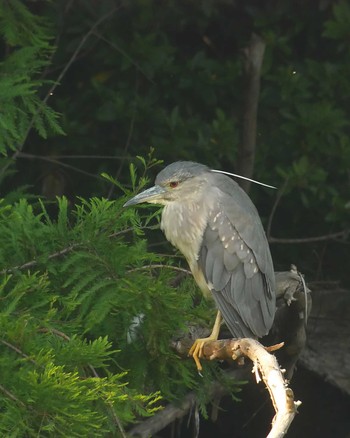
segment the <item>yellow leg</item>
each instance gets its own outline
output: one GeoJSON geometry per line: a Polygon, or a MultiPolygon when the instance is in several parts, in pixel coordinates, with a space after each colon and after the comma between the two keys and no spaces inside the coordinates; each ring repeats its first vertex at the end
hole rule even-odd
{"type": "Polygon", "coordinates": [[[215,322],[211,333],[209,337],[196,339],[191,348],[189,352],[189,353],[193,358],[196,364],[197,368],[199,372],[203,369],[202,368],[199,358],[203,357],[203,348],[206,342],[209,341],[217,340],[219,335],[220,329],[220,327],[222,319],[220,311],[218,311],[217,314],[215,322]]]}

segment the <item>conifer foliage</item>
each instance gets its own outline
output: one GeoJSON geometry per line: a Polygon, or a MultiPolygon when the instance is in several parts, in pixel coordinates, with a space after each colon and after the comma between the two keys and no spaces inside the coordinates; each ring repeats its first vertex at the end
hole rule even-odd
{"type": "Polygon", "coordinates": [[[49,216],[43,203],[30,205],[25,199],[13,204],[2,202],[0,213],[1,254],[0,371],[0,430],[3,435],[16,436],[103,436],[107,433],[120,434],[122,428],[144,415],[151,415],[165,400],[179,397],[190,388],[202,387],[202,396],[207,383],[215,377],[215,367],[208,367],[208,379],[197,377],[192,361],[181,360],[171,351],[170,342],[175,333],[191,318],[191,296],[186,285],[179,290],[171,287],[170,281],[174,276],[172,269],[152,269],[152,265],[165,263],[159,257],[147,251],[145,238],[135,235],[134,230],[141,234],[140,220],[134,211],[122,209],[125,196],[114,202],[101,199],[83,200],[71,209],[66,198],[58,199],[58,214],[55,220],[49,216]]]}
{"type": "Polygon", "coordinates": [[[31,13],[20,0],[2,1],[0,7],[0,34],[5,45],[6,55],[0,63],[0,153],[5,153],[7,148],[14,150],[21,147],[32,127],[45,139],[50,131],[61,135],[63,132],[57,120],[59,115],[42,100],[38,92],[47,83],[40,77],[40,73],[50,62],[50,56],[53,52],[54,48],[51,42],[52,38],[44,19],[31,13]]]}
{"type": "Polygon", "coordinates": [[[120,204],[99,200],[86,201],[71,214],[77,218],[68,221],[67,200],[61,199],[58,221],[51,221],[43,207],[38,215],[25,200],[13,205],[2,205],[0,227],[3,238],[1,252],[1,312],[0,316],[1,336],[0,343],[1,405],[0,428],[2,434],[8,436],[47,436],[80,436],[85,435],[102,436],[108,431],[118,430],[117,424],[130,422],[137,414],[148,415],[155,409],[154,402],[158,400],[158,394],[143,395],[127,386],[127,373],[119,360],[115,346],[124,344],[120,338],[127,336],[122,331],[121,321],[128,319],[128,281],[121,278],[127,268],[134,264],[143,244],[136,248],[128,246],[119,239],[108,237],[108,232],[115,233],[127,218],[117,219],[120,204]]]}

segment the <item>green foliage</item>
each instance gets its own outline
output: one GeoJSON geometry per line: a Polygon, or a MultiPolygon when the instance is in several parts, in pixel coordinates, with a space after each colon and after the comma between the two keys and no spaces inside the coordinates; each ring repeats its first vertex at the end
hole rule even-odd
{"type": "MultiPolygon", "coordinates": [[[[349,28],[350,16],[350,8],[349,4],[345,1],[341,1],[333,4],[333,17],[325,23],[324,36],[341,41],[342,43],[349,38],[350,34],[349,28]]],[[[348,46],[344,44],[343,49],[348,46]]]]}
{"type": "MultiPolygon", "coordinates": [[[[262,96],[260,109],[261,129],[260,139],[262,150],[274,151],[274,156],[267,152],[258,160],[262,164],[268,160],[276,163],[275,168],[284,188],[284,195],[278,207],[278,212],[273,225],[273,235],[293,237],[308,237],[328,234],[332,230],[341,230],[348,227],[349,219],[349,209],[347,205],[349,182],[347,171],[350,165],[349,121],[347,115],[349,111],[349,102],[347,90],[349,89],[348,73],[350,67],[348,55],[339,57],[339,52],[344,52],[349,28],[348,23],[349,7],[347,2],[337,2],[327,14],[318,12],[318,26],[311,35],[314,40],[308,39],[301,43],[300,37],[306,29],[312,29],[310,22],[315,23],[314,9],[305,7],[303,19],[299,23],[300,30],[286,26],[287,31],[280,37],[279,26],[270,28],[268,36],[270,44],[267,48],[267,62],[262,84],[262,96]],[[279,59],[278,65],[273,61],[279,59]]],[[[307,248],[311,252],[323,251],[313,245],[307,248]]],[[[296,18],[292,15],[286,22],[292,23],[296,18]]],[[[299,257],[298,252],[293,248],[294,257],[299,257]]],[[[271,168],[267,168],[265,180],[271,168]]],[[[336,275],[343,276],[339,271],[336,275]]]]}
{"type": "Polygon", "coordinates": [[[8,149],[15,150],[22,146],[32,126],[40,136],[46,138],[49,132],[56,134],[64,134],[57,120],[59,115],[44,102],[38,93],[47,82],[40,75],[43,69],[49,65],[53,48],[50,44],[51,36],[46,22],[43,18],[32,14],[29,10],[21,1],[15,0],[9,2],[2,2],[0,6],[0,32],[7,49],[7,54],[0,63],[0,98],[1,102],[0,117],[0,153],[5,155],[8,149]]]}
{"type": "MultiPolygon", "coordinates": [[[[42,201],[32,205],[25,199],[13,204],[2,203],[0,213],[0,232],[3,236],[0,265],[1,274],[0,299],[2,304],[0,315],[0,373],[3,377],[0,389],[0,431],[15,436],[104,436],[110,433],[117,436],[121,432],[117,423],[127,426],[141,416],[152,415],[160,406],[160,396],[164,401],[178,399],[189,390],[197,390],[203,409],[208,400],[204,388],[214,379],[223,379],[215,364],[205,365],[205,378],[198,377],[193,361],[181,360],[170,347],[174,335],[186,327],[187,322],[199,319],[206,305],[205,313],[208,318],[208,304],[203,304],[194,310],[192,303],[193,283],[187,282],[177,289],[170,287],[175,275],[171,263],[160,269],[165,262],[162,257],[148,252],[141,225],[142,221],[136,212],[122,207],[125,197],[116,201],[94,198],[89,201],[81,199],[75,207],[69,207],[66,197],[58,200],[58,212],[55,220],[50,217],[42,201]]],[[[139,186],[135,169],[131,168],[135,184],[139,186]]],[[[142,159],[146,169],[149,163],[142,159]]]]}
{"type": "Polygon", "coordinates": [[[25,46],[30,45],[45,48],[49,48],[48,41],[49,37],[48,35],[49,29],[44,18],[33,14],[20,0],[11,0],[10,2],[6,1],[2,2],[0,12],[0,33],[9,46],[25,46]]]}

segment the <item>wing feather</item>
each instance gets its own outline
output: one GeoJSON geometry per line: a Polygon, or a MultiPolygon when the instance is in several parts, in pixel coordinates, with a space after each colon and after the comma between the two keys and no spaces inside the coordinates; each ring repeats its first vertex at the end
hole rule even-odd
{"type": "Polygon", "coordinates": [[[241,262],[238,256],[234,253],[230,254],[228,251],[224,251],[224,264],[227,271],[230,272],[234,271],[234,270],[238,265],[241,262]]]}
{"type": "Polygon", "coordinates": [[[213,207],[208,219],[208,224],[203,234],[202,247],[199,253],[198,263],[212,292],[217,305],[228,327],[234,336],[264,336],[270,330],[273,320],[275,311],[274,274],[272,261],[269,248],[261,222],[257,212],[251,201],[241,189],[233,186],[235,194],[239,193],[238,198],[221,190],[216,193],[216,203],[213,207]],[[240,207],[245,204],[244,210],[240,207]]]}

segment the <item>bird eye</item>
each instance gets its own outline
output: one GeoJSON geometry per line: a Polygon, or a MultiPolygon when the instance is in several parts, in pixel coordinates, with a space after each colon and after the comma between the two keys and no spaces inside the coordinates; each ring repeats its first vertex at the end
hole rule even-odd
{"type": "Polygon", "coordinates": [[[179,182],[177,181],[171,181],[169,184],[170,187],[172,188],[176,188],[178,186],[179,182]]]}

